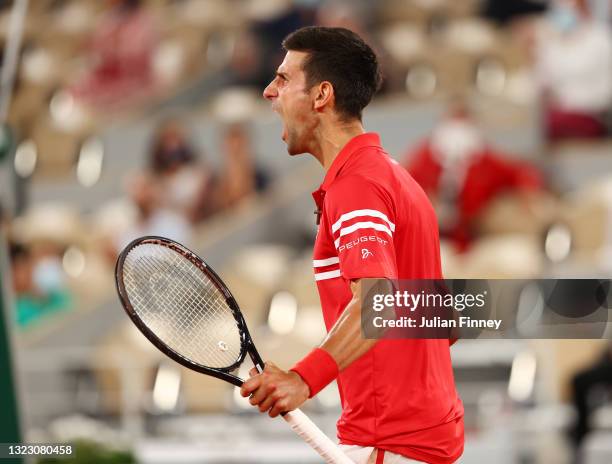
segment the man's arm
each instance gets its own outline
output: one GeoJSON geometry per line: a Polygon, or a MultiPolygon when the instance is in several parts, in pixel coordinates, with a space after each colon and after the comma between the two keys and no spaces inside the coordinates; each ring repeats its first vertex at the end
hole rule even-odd
{"type": "MultiPolygon", "coordinates": [[[[361,303],[362,285],[360,280],[356,280],[351,283],[352,298],[320,346],[314,350],[315,356],[322,358],[323,365],[327,362],[328,366],[312,366],[322,368],[324,378],[320,379],[319,386],[311,385],[297,373],[293,370],[286,372],[271,363],[267,363],[263,372],[259,376],[256,370],[251,371],[252,377],[244,383],[241,389],[242,396],[246,397],[251,395],[250,402],[253,406],[258,406],[261,412],[269,412],[270,417],[277,417],[281,412],[293,410],[297,408],[310,397],[314,396],[322,387],[321,383],[327,384],[333,380],[338,373],[364,354],[376,343],[377,339],[363,339],[361,332],[361,303]],[[310,387],[314,387],[317,391],[313,392],[310,387]]],[[[302,362],[308,362],[310,355],[302,362]]]]}
{"type": "Polygon", "coordinates": [[[364,339],[361,332],[362,286],[361,279],[351,282],[352,299],[351,300],[322,343],[320,347],[332,356],[336,363],[339,371],[343,370],[353,362],[364,354],[378,341],[374,339],[364,339]]]}

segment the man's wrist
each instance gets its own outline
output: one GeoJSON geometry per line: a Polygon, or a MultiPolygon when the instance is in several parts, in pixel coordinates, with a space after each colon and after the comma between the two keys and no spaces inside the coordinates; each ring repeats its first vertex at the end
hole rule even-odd
{"type": "Polygon", "coordinates": [[[330,383],[335,380],[339,373],[338,365],[332,356],[328,352],[321,348],[315,348],[305,357],[293,366],[290,370],[296,372],[305,382],[309,389],[309,398],[313,397],[330,383]]]}

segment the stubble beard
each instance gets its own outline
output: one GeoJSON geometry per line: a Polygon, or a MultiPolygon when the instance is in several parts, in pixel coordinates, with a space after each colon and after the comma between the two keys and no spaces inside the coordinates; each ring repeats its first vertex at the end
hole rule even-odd
{"type": "Polygon", "coordinates": [[[307,151],[301,142],[300,143],[300,139],[297,129],[291,129],[287,128],[287,142],[286,140],[287,147],[287,151],[290,156],[294,156],[302,154],[307,151]]]}

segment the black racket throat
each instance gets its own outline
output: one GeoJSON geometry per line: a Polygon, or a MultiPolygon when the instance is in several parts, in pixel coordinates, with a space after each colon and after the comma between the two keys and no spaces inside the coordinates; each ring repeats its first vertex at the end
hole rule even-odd
{"type": "MultiPolygon", "coordinates": [[[[220,379],[230,383],[237,387],[241,387],[245,380],[232,373],[234,371],[225,371],[221,369],[211,369],[201,366],[196,367],[189,364],[183,363],[164,351],[165,354],[180,363],[189,368],[197,371],[220,379]]],[[[252,348],[248,350],[249,357],[259,372],[263,371],[264,364],[254,346],[255,345],[251,345],[252,348]]]]}
{"type": "MultiPolygon", "coordinates": [[[[255,366],[261,372],[265,364],[256,349],[238,304],[228,288],[216,272],[194,253],[182,245],[167,238],[155,236],[146,236],[134,240],[120,253],[115,267],[116,287],[122,306],[132,321],[151,343],[167,356],[182,365],[195,371],[218,378],[239,387],[245,382],[234,373],[245,360],[247,353],[255,366]],[[226,366],[212,367],[196,361],[182,349],[182,345],[172,347],[164,340],[165,328],[163,323],[159,323],[158,313],[164,316],[163,321],[172,321],[174,315],[171,309],[176,305],[178,318],[185,307],[190,308],[204,320],[209,317],[206,312],[210,303],[202,293],[201,289],[205,289],[207,293],[214,293],[217,306],[222,299],[233,316],[233,322],[239,334],[239,354],[233,362],[226,366]],[[152,293],[162,295],[162,303],[152,297],[152,293]],[[160,306],[159,311],[149,310],[151,306],[160,306]],[[160,255],[148,259],[160,249],[160,255]],[[134,269],[141,270],[136,279],[134,269]],[[179,303],[186,294],[184,305],[179,303]],[[148,263],[139,267],[142,261],[148,263]],[[188,293],[195,288],[192,295],[188,293]]],[[[197,325],[193,317],[185,318],[185,339],[193,346],[197,347],[200,340],[189,339],[190,325],[197,325]]],[[[215,329],[215,317],[206,324],[215,329]]],[[[226,313],[224,323],[228,325],[226,313]]],[[[202,339],[208,335],[204,331],[202,339]]]]}

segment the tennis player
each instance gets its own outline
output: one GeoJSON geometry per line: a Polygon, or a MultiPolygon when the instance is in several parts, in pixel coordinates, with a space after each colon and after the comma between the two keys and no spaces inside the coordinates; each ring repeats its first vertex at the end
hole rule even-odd
{"type": "Polygon", "coordinates": [[[391,159],[383,149],[378,134],[364,132],[362,112],[380,85],[380,73],[376,54],[357,34],[342,28],[306,27],[293,32],[282,42],[287,55],[263,94],[283,120],[282,136],[290,156],[311,153],[327,170],[323,183],[313,194],[319,213],[319,227],[314,250],[314,273],[328,334],[323,342],[287,372],[268,362],[262,374],[254,375],[242,385],[241,394],[272,417],[298,407],[334,380],[338,383],[342,405],[342,414],[337,424],[339,440],[347,455],[358,463],[415,463],[448,464],[457,460],[464,450],[463,407],[455,388],[448,340],[422,339],[363,339],[360,328],[361,278],[441,279],[438,231],[435,214],[425,194],[407,172],[391,159]]]}

